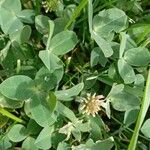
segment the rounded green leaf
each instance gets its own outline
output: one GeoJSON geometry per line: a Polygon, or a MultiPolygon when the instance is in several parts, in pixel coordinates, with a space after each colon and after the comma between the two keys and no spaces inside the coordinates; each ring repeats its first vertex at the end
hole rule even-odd
{"type": "Polygon", "coordinates": [[[147,119],[144,123],[141,129],[141,131],[146,137],[150,138],[150,131],[149,133],[150,129],[150,119],[147,119]]]}
{"type": "Polygon", "coordinates": [[[10,29],[12,25],[16,20],[18,20],[16,16],[14,16],[16,15],[7,10],[3,8],[1,8],[0,11],[1,24],[1,28],[4,33],[7,34],[8,34],[9,27],[10,29]]]}
{"type": "Polygon", "coordinates": [[[10,36],[10,38],[12,42],[15,41],[19,43],[24,43],[28,41],[30,37],[31,33],[31,27],[27,25],[25,26],[20,29],[18,29],[9,34],[10,36]]]}
{"type": "Polygon", "coordinates": [[[15,19],[14,20],[8,30],[8,33],[9,35],[12,34],[17,31],[23,28],[23,23],[17,18],[15,19]]]}
{"type": "Polygon", "coordinates": [[[78,120],[75,115],[74,112],[67,107],[65,105],[58,101],[57,103],[57,107],[56,108],[58,113],[59,113],[64,116],[70,120],[72,121],[70,122],[76,122],[78,120]]]}
{"type": "Polygon", "coordinates": [[[9,139],[14,142],[19,142],[25,139],[27,136],[26,128],[22,125],[21,124],[17,124],[13,126],[8,133],[9,134],[7,134],[9,139]]]}
{"type": "Polygon", "coordinates": [[[114,95],[115,95],[123,91],[124,89],[124,85],[122,84],[116,84],[114,83],[110,92],[108,96],[108,98],[110,94],[111,96],[114,95]]]}
{"type": "Polygon", "coordinates": [[[56,96],[55,96],[54,92],[49,92],[49,95],[47,99],[46,98],[47,102],[47,103],[52,114],[54,112],[57,102],[56,96]]]}
{"type": "Polygon", "coordinates": [[[12,11],[15,13],[19,13],[21,10],[21,4],[20,0],[10,1],[12,0],[4,0],[3,4],[2,2],[2,7],[3,7],[9,11],[11,12],[12,11]]]}
{"type": "Polygon", "coordinates": [[[136,76],[134,84],[136,87],[144,88],[145,79],[143,75],[141,74],[136,74],[136,76]]]}
{"type": "Polygon", "coordinates": [[[24,9],[26,10],[23,10],[17,15],[22,22],[29,23],[34,23],[34,15],[35,15],[34,11],[29,9],[24,9]]]}
{"type": "Polygon", "coordinates": [[[12,108],[10,109],[21,108],[23,105],[23,101],[17,101],[10,99],[9,99],[5,97],[0,93],[0,106],[2,106],[4,108],[12,108]]]}
{"type": "Polygon", "coordinates": [[[70,145],[64,142],[60,142],[58,145],[57,150],[64,150],[71,149],[70,145]]]}
{"type": "Polygon", "coordinates": [[[110,138],[100,141],[102,140],[97,141],[92,147],[91,149],[96,150],[101,150],[99,149],[107,150],[111,150],[114,145],[114,141],[113,137],[108,137],[110,138]]]}
{"type": "Polygon", "coordinates": [[[139,111],[139,109],[135,108],[137,109],[132,109],[131,107],[131,110],[127,110],[125,113],[124,118],[124,124],[128,126],[134,123],[137,119],[139,111]]]}
{"type": "Polygon", "coordinates": [[[137,66],[141,66],[148,65],[150,62],[150,53],[148,49],[146,48],[138,47],[140,48],[136,48],[130,49],[129,50],[125,52],[124,58],[130,65],[137,66]]]}
{"type": "Polygon", "coordinates": [[[52,135],[51,136],[52,132],[53,134],[54,128],[53,126],[48,126],[44,128],[40,133],[35,142],[35,144],[38,148],[43,149],[50,149],[52,145],[51,143],[51,139],[52,135]]]}
{"type": "Polygon", "coordinates": [[[5,97],[15,100],[24,100],[32,97],[33,93],[32,89],[33,85],[33,80],[30,78],[26,76],[22,75],[15,75],[17,76],[13,76],[3,81],[0,85],[0,91],[5,97]]]}
{"type": "MultiPolygon", "coordinates": [[[[20,0],[11,1],[9,0],[5,0],[3,1],[2,1],[0,5],[1,5],[0,8],[1,27],[4,33],[7,34],[8,34],[8,31],[10,27],[11,29],[13,22],[15,22],[17,19],[18,21],[16,22],[19,22],[19,20],[16,15],[21,11],[21,4],[20,0]]],[[[17,25],[16,27],[13,25],[13,29],[15,27],[17,30],[17,25]]]]}
{"type": "Polygon", "coordinates": [[[118,110],[119,111],[127,111],[127,110],[139,107],[140,103],[139,98],[129,93],[123,91],[121,92],[117,94],[118,93],[109,96],[109,98],[114,109],[118,110]]]}
{"type": "Polygon", "coordinates": [[[40,50],[39,56],[41,60],[42,60],[44,64],[51,73],[55,71],[57,69],[59,69],[63,67],[62,64],[61,60],[55,55],[49,51],[45,50],[41,51],[40,50]]]}
{"type": "Polygon", "coordinates": [[[31,33],[31,27],[27,25],[25,26],[24,26],[21,32],[20,37],[20,42],[23,43],[27,42],[29,40],[31,33]]]}
{"type": "Polygon", "coordinates": [[[33,99],[29,100],[29,106],[28,111],[30,111],[33,118],[40,126],[44,127],[48,125],[51,125],[56,121],[55,116],[52,116],[51,111],[46,100],[46,98],[41,95],[38,95],[33,97],[31,98],[33,99]]]}
{"type": "Polygon", "coordinates": [[[36,74],[36,77],[35,78],[37,82],[39,82],[43,89],[48,90],[50,90],[57,86],[61,80],[63,76],[64,70],[63,72],[63,68],[57,69],[52,73],[51,74],[51,70],[50,72],[46,67],[42,67],[36,74]]]}
{"type": "Polygon", "coordinates": [[[31,137],[29,137],[25,139],[22,144],[22,150],[39,150],[35,145],[35,139],[31,137]]]}
{"type": "Polygon", "coordinates": [[[111,57],[109,56],[113,55],[113,49],[112,49],[109,41],[107,41],[95,32],[93,32],[92,37],[96,42],[103,52],[105,57],[111,57]]]}
{"type": "Polygon", "coordinates": [[[112,31],[119,32],[126,28],[127,18],[127,17],[124,11],[121,10],[117,8],[111,8],[111,9],[100,11],[99,14],[94,17],[93,22],[93,27],[94,31],[103,37],[108,37],[109,39],[110,34],[112,31]]]}
{"type": "Polygon", "coordinates": [[[27,129],[26,129],[28,133],[28,135],[35,135],[39,134],[40,130],[41,132],[42,127],[37,124],[33,119],[30,119],[27,125],[27,129]]]}
{"type": "Polygon", "coordinates": [[[12,145],[12,144],[7,136],[2,136],[1,134],[0,139],[0,150],[8,150],[12,145]]]}
{"type": "Polygon", "coordinates": [[[100,48],[99,47],[95,47],[92,51],[91,54],[90,63],[92,67],[98,64],[98,63],[102,65],[104,68],[107,62],[107,59],[104,55],[104,54],[100,48]]]}
{"type": "Polygon", "coordinates": [[[133,68],[122,58],[121,57],[118,61],[118,70],[120,75],[124,81],[125,84],[129,84],[135,81],[135,74],[133,68]]]}
{"type": "Polygon", "coordinates": [[[54,36],[51,41],[50,48],[49,48],[51,52],[55,54],[56,55],[63,55],[65,54],[74,48],[77,43],[78,40],[76,34],[72,31],[63,31],[59,33],[54,36]]]}
{"type": "Polygon", "coordinates": [[[41,86],[45,89],[51,90],[52,89],[58,85],[62,78],[64,73],[63,67],[59,69],[56,69],[53,73],[49,73],[51,72],[45,67],[42,67],[36,74],[36,75],[35,79],[39,81],[40,81],[41,86]]]}
{"type": "Polygon", "coordinates": [[[19,43],[21,43],[20,40],[21,30],[22,32],[23,27],[20,29],[18,29],[13,32],[9,34],[9,38],[10,38],[12,44],[14,41],[15,41],[19,43]]]}
{"type": "Polygon", "coordinates": [[[48,20],[50,20],[47,16],[41,15],[39,15],[35,17],[35,26],[38,31],[39,32],[43,34],[44,34],[48,33],[49,29],[49,25],[48,20]]]}
{"type": "Polygon", "coordinates": [[[56,91],[55,94],[57,98],[57,99],[65,101],[69,101],[73,99],[73,97],[78,95],[81,91],[83,89],[84,85],[83,83],[80,83],[76,85],[71,88],[66,90],[56,91]]]}
{"type": "Polygon", "coordinates": [[[100,128],[103,128],[102,121],[101,123],[101,118],[98,116],[94,117],[90,116],[89,119],[90,119],[90,123],[91,131],[90,129],[91,138],[96,141],[102,138],[102,129],[100,128]]]}
{"type": "Polygon", "coordinates": [[[66,23],[67,25],[68,19],[69,18],[63,17],[59,17],[61,18],[57,18],[54,20],[55,26],[54,31],[54,35],[58,33],[59,33],[64,30],[66,23]]]}

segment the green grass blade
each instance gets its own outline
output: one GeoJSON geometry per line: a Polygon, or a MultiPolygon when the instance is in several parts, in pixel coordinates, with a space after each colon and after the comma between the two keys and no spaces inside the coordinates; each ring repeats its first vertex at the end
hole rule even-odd
{"type": "Polygon", "coordinates": [[[0,114],[1,114],[8,117],[9,118],[10,118],[15,121],[21,123],[25,124],[25,122],[21,119],[12,114],[6,110],[2,108],[0,108],[0,114]]]}
{"type": "Polygon", "coordinates": [[[93,14],[93,10],[92,1],[90,0],[88,2],[88,20],[90,33],[93,34],[92,26],[93,14]]]}
{"type": "Polygon", "coordinates": [[[134,131],[134,132],[131,139],[128,149],[129,150],[135,150],[136,148],[137,141],[138,139],[139,131],[144,120],[146,114],[149,107],[150,101],[150,68],[149,71],[148,76],[145,89],[144,93],[141,107],[138,117],[134,131]]]}
{"type": "Polygon", "coordinates": [[[81,11],[86,5],[88,1],[89,0],[82,0],[78,6],[76,8],[73,14],[70,19],[66,25],[64,30],[67,30],[68,26],[69,28],[70,26],[75,20],[79,15],[81,11]]]}

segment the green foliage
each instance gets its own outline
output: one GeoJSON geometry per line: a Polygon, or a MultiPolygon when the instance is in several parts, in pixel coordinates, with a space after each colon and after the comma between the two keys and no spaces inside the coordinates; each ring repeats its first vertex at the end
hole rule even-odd
{"type": "Polygon", "coordinates": [[[149,95],[150,85],[150,71],[149,69],[148,76],[145,89],[143,98],[142,103],[142,104],[138,117],[134,131],[134,132],[131,139],[128,149],[131,150],[129,149],[134,149],[136,148],[136,144],[138,137],[139,132],[141,127],[144,120],[150,104],[149,98],[150,94],[149,95]]]}
{"type": "Polygon", "coordinates": [[[136,0],[107,0],[103,1],[95,0],[43,0],[39,1],[25,0],[1,0],[0,3],[0,128],[0,149],[5,150],[15,149],[32,150],[44,150],[48,149],[67,150],[96,150],[127,149],[131,150],[140,149],[144,150],[149,148],[150,135],[149,132],[149,126],[150,122],[146,113],[149,112],[149,95],[150,75],[149,71],[150,59],[150,27],[149,0],[140,1],[136,0]]]}
{"type": "Polygon", "coordinates": [[[60,144],[59,142],[59,146],[58,144],[57,150],[64,150],[69,149],[69,147],[65,142],[61,142],[60,144]]]}
{"type": "Polygon", "coordinates": [[[150,124],[150,120],[148,118],[144,123],[141,129],[141,131],[145,136],[149,138],[150,136],[149,130],[150,124]]]}
{"type": "Polygon", "coordinates": [[[137,108],[133,109],[135,108],[132,108],[130,109],[125,112],[124,119],[124,124],[126,125],[130,125],[136,121],[139,111],[139,109],[137,108]]]}
{"type": "Polygon", "coordinates": [[[21,43],[27,42],[30,36],[31,28],[30,26],[24,26],[22,22],[31,23],[33,23],[34,11],[30,10],[27,10],[21,11],[21,4],[20,0],[17,0],[14,2],[7,0],[0,2],[0,13],[1,11],[0,20],[1,20],[0,22],[1,28],[4,33],[9,35],[11,42],[15,42],[14,41],[21,43]]]}
{"type": "Polygon", "coordinates": [[[76,116],[75,115],[72,110],[71,110],[60,102],[57,103],[57,108],[56,109],[58,113],[59,111],[59,113],[67,118],[73,122],[76,122],[77,120],[76,116]]]}
{"type": "Polygon", "coordinates": [[[6,136],[2,136],[1,134],[0,139],[1,139],[0,142],[0,148],[4,150],[6,150],[10,148],[11,148],[12,144],[9,140],[10,139],[6,136]]]}
{"type": "Polygon", "coordinates": [[[8,123],[8,118],[7,117],[0,114],[0,126],[1,128],[6,125],[7,121],[8,123]]]}
{"type": "Polygon", "coordinates": [[[51,135],[54,130],[53,126],[46,126],[40,133],[35,142],[35,144],[38,148],[43,149],[47,149],[51,148],[52,144],[51,146],[51,135]]]}
{"type": "Polygon", "coordinates": [[[127,17],[124,11],[121,10],[116,8],[114,8],[110,9],[101,11],[96,15],[94,16],[93,21],[93,28],[94,32],[95,32],[100,36],[107,39],[110,39],[111,35],[112,37],[113,32],[117,32],[118,33],[125,29],[126,28],[127,18],[127,17]]]}
{"type": "Polygon", "coordinates": [[[50,115],[51,113],[51,111],[46,100],[44,99],[46,98],[41,95],[37,96],[35,96],[31,98],[33,99],[29,100],[29,109],[34,120],[40,125],[44,127],[50,124],[53,124],[55,122],[55,118],[54,118],[50,115]]]}
{"type": "Polygon", "coordinates": [[[78,83],[80,84],[76,85],[69,89],[60,91],[56,91],[55,94],[57,98],[57,99],[65,101],[69,101],[73,99],[73,97],[78,95],[81,91],[83,89],[84,85],[83,83],[78,83]]]}
{"type": "Polygon", "coordinates": [[[41,34],[45,34],[49,32],[49,29],[48,31],[49,28],[48,29],[49,26],[48,22],[49,18],[47,16],[41,15],[39,15],[35,17],[35,26],[39,33],[40,31],[41,34]]]}
{"type": "Polygon", "coordinates": [[[47,68],[48,70],[49,68],[49,71],[53,72],[57,69],[63,68],[62,67],[62,63],[60,59],[54,54],[49,51],[45,50],[44,51],[40,51],[39,56],[43,62],[44,64],[47,68]]]}
{"type": "Polygon", "coordinates": [[[108,150],[112,149],[112,148],[114,144],[113,140],[114,142],[114,140],[111,136],[110,138],[103,141],[98,141],[91,147],[96,150],[100,149],[104,148],[102,149],[108,150]]]}
{"type": "Polygon", "coordinates": [[[2,107],[7,108],[13,108],[11,109],[21,108],[23,105],[23,101],[20,101],[12,100],[3,96],[4,95],[0,94],[0,103],[2,107]]]}
{"type": "Polygon", "coordinates": [[[27,137],[23,142],[22,145],[22,149],[25,150],[32,150],[30,149],[34,150],[38,150],[38,149],[35,145],[35,139],[31,137],[27,137]]]}
{"type": "Polygon", "coordinates": [[[23,125],[19,124],[17,124],[13,126],[10,130],[7,135],[10,140],[14,142],[19,142],[23,140],[27,137],[26,129],[23,125]]]}
{"type": "Polygon", "coordinates": [[[14,76],[7,79],[2,83],[1,82],[0,91],[1,93],[8,98],[15,100],[24,100],[29,98],[32,97],[33,93],[32,89],[33,87],[33,83],[32,79],[26,76],[20,75],[16,76],[14,76]]]}
{"type": "Polygon", "coordinates": [[[51,43],[49,48],[50,52],[51,52],[56,55],[63,55],[65,54],[74,48],[77,42],[77,38],[74,32],[70,31],[65,31],[61,32],[56,35],[52,38],[51,43]]]}
{"type": "Polygon", "coordinates": [[[124,57],[127,62],[131,65],[136,66],[141,66],[148,65],[150,62],[150,54],[149,50],[145,48],[139,48],[141,47],[137,48],[130,49],[126,52],[124,57]]]}
{"type": "Polygon", "coordinates": [[[97,47],[96,47],[92,50],[91,54],[90,63],[92,67],[98,64],[100,64],[104,67],[106,64],[108,60],[107,61],[107,57],[106,59],[101,49],[97,47]]]}
{"type": "Polygon", "coordinates": [[[111,100],[112,105],[114,108],[115,109],[119,111],[126,111],[132,108],[132,109],[138,106],[139,106],[140,102],[139,104],[139,99],[135,96],[129,93],[123,91],[121,92],[120,92],[109,97],[111,100]]]}
{"type": "Polygon", "coordinates": [[[118,61],[118,71],[120,75],[124,81],[125,84],[129,84],[134,82],[135,80],[135,74],[133,68],[122,58],[121,57],[118,61]]]}

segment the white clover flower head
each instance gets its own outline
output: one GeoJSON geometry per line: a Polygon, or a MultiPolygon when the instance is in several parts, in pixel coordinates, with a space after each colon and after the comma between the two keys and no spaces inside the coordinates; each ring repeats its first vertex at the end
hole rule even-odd
{"type": "Polygon", "coordinates": [[[82,98],[81,102],[81,106],[80,108],[83,114],[92,115],[94,118],[97,113],[98,115],[98,113],[101,109],[105,103],[104,96],[102,95],[98,95],[97,97],[95,92],[92,96],[91,93],[87,93],[87,97],[86,98],[82,98]]]}
{"type": "Polygon", "coordinates": [[[55,11],[58,5],[58,0],[44,0],[46,1],[42,1],[43,8],[45,8],[45,12],[47,13],[53,11],[55,11]]]}

